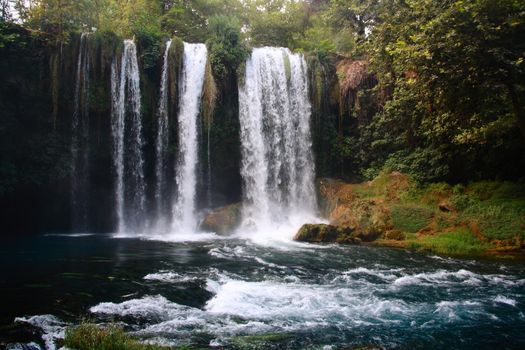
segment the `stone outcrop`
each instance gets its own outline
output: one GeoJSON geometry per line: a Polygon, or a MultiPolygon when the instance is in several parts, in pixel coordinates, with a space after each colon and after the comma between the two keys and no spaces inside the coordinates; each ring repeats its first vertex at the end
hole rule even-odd
{"type": "Polygon", "coordinates": [[[306,224],[302,226],[293,239],[297,241],[315,243],[329,243],[334,242],[348,244],[359,244],[361,240],[353,235],[353,231],[349,228],[339,227],[333,225],[321,224],[306,224]]]}
{"type": "Polygon", "coordinates": [[[398,201],[399,194],[408,190],[410,184],[407,176],[396,171],[377,178],[373,181],[360,184],[348,184],[334,179],[321,179],[318,183],[318,196],[322,215],[329,220],[330,225],[304,225],[296,235],[294,239],[299,241],[316,242],[336,242],[343,243],[372,242],[381,237],[394,240],[404,240],[404,234],[395,232],[391,212],[391,203],[398,201]]]}
{"type": "Polygon", "coordinates": [[[372,241],[378,238],[385,232],[392,228],[390,209],[386,202],[387,198],[395,197],[399,189],[404,189],[407,187],[406,178],[401,178],[398,174],[394,173],[389,176],[388,185],[380,186],[376,183],[357,184],[347,184],[339,181],[323,179],[319,181],[319,194],[321,205],[322,214],[329,219],[330,224],[340,227],[344,227],[352,229],[355,235],[364,241],[372,241]],[[379,187],[382,193],[376,193],[379,187]]]}
{"type": "Polygon", "coordinates": [[[232,233],[237,227],[240,223],[241,217],[241,205],[237,203],[219,208],[212,211],[206,215],[200,226],[200,230],[214,232],[219,235],[227,235],[232,233]]]}

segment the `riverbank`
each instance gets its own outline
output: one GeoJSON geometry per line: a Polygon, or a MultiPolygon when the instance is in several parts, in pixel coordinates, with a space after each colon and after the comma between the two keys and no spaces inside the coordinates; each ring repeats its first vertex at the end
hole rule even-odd
{"type": "MultiPolygon", "coordinates": [[[[423,252],[429,252],[447,255],[493,256],[507,257],[525,254],[525,184],[521,182],[507,182],[487,181],[453,186],[443,183],[420,186],[403,174],[396,172],[388,173],[384,172],[372,181],[358,184],[349,184],[337,180],[323,179],[319,181],[318,188],[322,214],[341,232],[348,237],[344,239],[338,236],[325,240],[313,240],[317,242],[355,242],[350,237],[374,245],[406,248],[423,252]]],[[[299,233],[295,239],[305,240],[299,233]]]]}

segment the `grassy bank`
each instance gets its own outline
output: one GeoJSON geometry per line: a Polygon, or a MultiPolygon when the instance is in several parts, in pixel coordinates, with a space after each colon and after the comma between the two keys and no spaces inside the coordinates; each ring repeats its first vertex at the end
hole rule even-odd
{"type": "MultiPolygon", "coordinates": [[[[180,347],[171,347],[149,344],[144,344],[134,337],[124,332],[121,328],[116,325],[112,325],[105,327],[90,323],[83,323],[78,326],[69,328],[66,333],[63,345],[69,349],[76,350],[177,350],[190,350],[209,349],[209,346],[201,347],[184,346],[180,347]]],[[[286,341],[290,339],[291,335],[287,333],[264,333],[255,335],[240,335],[230,338],[225,348],[252,350],[259,349],[280,349],[286,341]]]]}
{"type": "MultiPolygon", "coordinates": [[[[120,327],[113,325],[103,328],[97,325],[88,323],[84,323],[76,327],[69,328],[66,333],[64,344],[67,348],[78,350],[160,350],[175,349],[175,348],[142,343],[135,338],[124,332],[120,327]]],[[[176,348],[180,350],[185,348],[176,348]]]]}
{"type": "Polygon", "coordinates": [[[373,244],[394,246],[449,255],[476,255],[522,253],[525,246],[525,182],[477,182],[466,185],[457,185],[453,186],[443,183],[420,186],[403,174],[384,172],[373,181],[359,184],[345,184],[338,182],[321,184],[321,194],[324,198],[326,213],[334,225],[351,227],[360,235],[373,235],[377,237],[373,244]]]}

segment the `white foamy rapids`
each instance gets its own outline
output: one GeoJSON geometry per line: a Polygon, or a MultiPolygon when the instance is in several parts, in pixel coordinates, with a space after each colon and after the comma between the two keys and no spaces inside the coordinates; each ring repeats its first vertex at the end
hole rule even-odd
{"type": "Polygon", "coordinates": [[[385,270],[377,269],[369,269],[364,267],[360,267],[343,272],[340,276],[335,277],[331,282],[350,282],[362,276],[370,277],[370,276],[378,278],[386,282],[391,282],[399,278],[399,274],[403,269],[383,269],[385,270]]]}
{"type": "Polygon", "coordinates": [[[494,298],[494,302],[496,303],[500,303],[509,305],[514,307],[517,305],[517,301],[515,300],[502,295],[498,295],[494,298]]]}
{"type": "Polygon", "coordinates": [[[489,313],[487,313],[482,303],[478,301],[467,300],[465,301],[443,301],[436,303],[436,308],[433,314],[439,315],[446,319],[448,322],[452,322],[461,320],[464,318],[476,318],[483,317],[491,319],[495,319],[495,316],[489,313]]]}
{"type": "Polygon", "coordinates": [[[260,282],[250,282],[235,280],[230,280],[220,286],[215,296],[206,305],[205,309],[210,313],[241,317],[258,320],[290,322],[292,328],[295,323],[316,326],[332,323],[336,320],[344,321],[346,325],[381,322],[390,320],[394,321],[400,317],[413,314],[419,307],[415,305],[411,306],[400,300],[395,299],[385,300],[379,298],[366,291],[347,288],[339,288],[328,285],[307,285],[290,283],[260,282]]]}
{"type": "Polygon", "coordinates": [[[56,350],[56,341],[65,337],[65,331],[67,324],[61,321],[56,317],[52,315],[35,315],[37,316],[25,317],[19,317],[15,318],[15,322],[26,323],[31,325],[41,330],[42,332],[42,339],[44,342],[47,350],[56,350]]]}
{"type": "Polygon", "coordinates": [[[398,300],[383,300],[373,297],[366,302],[354,295],[351,290],[332,289],[327,287],[248,282],[232,280],[221,285],[215,286],[216,296],[207,303],[204,310],[181,305],[169,301],[161,296],[148,296],[119,303],[102,303],[89,309],[92,313],[115,316],[138,318],[158,322],[146,326],[141,332],[149,334],[169,333],[180,338],[195,331],[207,332],[220,336],[229,336],[237,334],[253,334],[272,331],[286,331],[301,330],[329,325],[334,322],[345,327],[394,321],[403,315],[412,315],[417,310],[398,300]]]}
{"type": "MultiPolygon", "coordinates": [[[[12,344],[8,344],[6,348],[6,350],[41,350],[42,348],[38,344],[34,342],[29,342],[31,343],[24,344],[18,343],[12,344]]],[[[69,349],[62,348],[59,350],[67,350],[69,349]]]]}
{"type": "Polygon", "coordinates": [[[210,255],[218,258],[237,261],[241,260],[248,261],[252,260],[262,265],[275,268],[286,268],[286,267],[269,262],[262,258],[251,252],[244,246],[232,246],[223,245],[225,246],[212,248],[208,253],[210,255]]]}
{"type": "Polygon", "coordinates": [[[195,276],[187,276],[179,274],[174,272],[166,271],[159,271],[158,273],[154,273],[144,276],[144,280],[156,281],[160,282],[169,283],[181,283],[195,281],[200,279],[195,276]]]}
{"type": "Polygon", "coordinates": [[[477,285],[481,284],[484,278],[483,276],[466,270],[461,269],[457,271],[451,271],[441,270],[431,273],[421,273],[413,275],[406,275],[398,278],[393,281],[393,284],[398,286],[411,285],[425,285],[443,283],[457,283],[459,282],[472,285],[477,285]]]}
{"type": "Polygon", "coordinates": [[[141,317],[149,319],[156,319],[167,320],[172,319],[192,308],[190,307],[171,302],[162,296],[158,295],[159,296],[146,296],[140,299],[133,299],[120,303],[104,302],[92,307],[89,309],[91,313],[110,315],[141,317]]]}
{"type": "MultiPolygon", "coordinates": [[[[442,271],[426,274],[412,274],[412,279],[400,279],[409,276],[404,269],[368,269],[363,267],[350,270],[333,280],[327,278],[319,284],[307,284],[295,276],[275,276],[273,280],[247,281],[238,276],[212,269],[205,272],[201,271],[199,276],[206,279],[206,288],[213,296],[202,309],[177,304],[160,295],[128,300],[121,303],[102,303],[89,309],[95,314],[138,318],[142,325],[138,333],[149,337],[161,335],[169,338],[183,339],[199,332],[212,334],[220,344],[222,337],[270,332],[289,332],[335,326],[341,330],[364,326],[386,324],[405,324],[414,327],[428,328],[437,327],[443,323],[461,323],[471,320],[497,320],[496,316],[490,313],[495,303],[503,303],[512,306],[516,306],[516,301],[506,296],[471,296],[462,300],[429,300],[415,301],[404,299],[405,294],[391,294],[398,286],[395,282],[428,283],[432,280],[436,288],[449,288],[452,283],[472,290],[472,286],[462,283],[472,277],[482,280],[487,288],[491,288],[490,275],[478,275],[462,270],[446,273],[442,271]],[[372,279],[379,279],[386,283],[378,283],[372,279]]],[[[145,280],[154,280],[169,283],[176,283],[192,278],[195,274],[187,276],[169,271],[160,271],[146,276],[145,280]]],[[[233,247],[233,254],[246,254],[242,250],[233,247]]]]}

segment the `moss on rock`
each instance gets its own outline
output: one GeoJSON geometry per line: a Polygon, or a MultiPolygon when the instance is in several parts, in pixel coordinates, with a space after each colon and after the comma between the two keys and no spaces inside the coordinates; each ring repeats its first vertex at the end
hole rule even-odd
{"type": "Polygon", "coordinates": [[[315,243],[334,243],[334,242],[346,244],[358,244],[361,240],[354,235],[352,229],[345,227],[338,227],[333,225],[321,224],[304,224],[299,230],[293,239],[297,241],[315,243]]]}

